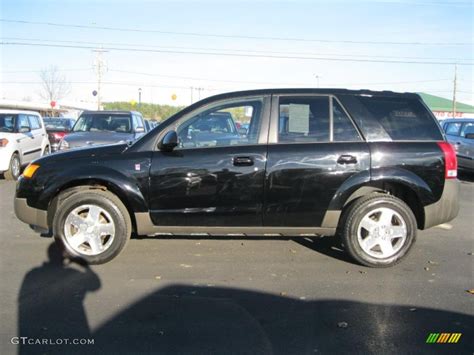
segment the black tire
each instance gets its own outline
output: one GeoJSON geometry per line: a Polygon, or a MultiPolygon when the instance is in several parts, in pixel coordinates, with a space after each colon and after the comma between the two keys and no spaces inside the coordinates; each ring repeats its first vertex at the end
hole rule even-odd
{"type": "Polygon", "coordinates": [[[68,256],[74,259],[78,258],[89,264],[103,264],[118,256],[123,249],[130,238],[132,230],[132,224],[128,211],[120,199],[109,191],[83,189],[85,190],[79,190],[63,199],[59,198],[59,202],[53,220],[53,233],[55,240],[68,256]],[[67,216],[75,209],[83,205],[94,205],[100,207],[108,213],[113,221],[115,228],[114,237],[109,247],[102,253],[95,255],[88,255],[81,253],[76,250],[69,244],[65,235],[65,224],[67,216]]]}
{"type": "Polygon", "coordinates": [[[14,153],[11,158],[9,168],[8,170],[4,172],[4,178],[7,180],[16,180],[19,178],[21,171],[21,162],[18,154],[14,153]],[[16,169],[14,164],[18,164],[18,170],[16,169]]]}
{"type": "Polygon", "coordinates": [[[376,194],[361,198],[352,203],[343,213],[341,224],[339,229],[341,238],[345,249],[354,260],[363,265],[367,266],[380,268],[393,266],[402,260],[408,253],[415,242],[417,230],[417,225],[415,217],[411,209],[406,203],[399,199],[389,195],[376,194]],[[361,246],[358,236],[358,231],[359,225],[364,217],[372,211],[383,207],[395,211],[404,221],[406,228],[406,237],[404,241],[400,241],[399,251],[387,258],[370,256],[361,246]]]}

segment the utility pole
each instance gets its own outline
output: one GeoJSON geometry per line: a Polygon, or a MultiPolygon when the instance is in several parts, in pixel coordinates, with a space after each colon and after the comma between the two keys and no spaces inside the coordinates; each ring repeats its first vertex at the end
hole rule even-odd
{"type": "Polygon", "coordinates": [[[195,89],[198,91],[198,100],[202,99],[201,98],[201,92],[205,89],[201,87],[199,87],[195,89]]]}
{"type": "Polygon", "coordinates": [[[191,86],[190,88],[190,92],[191,104],[193,104],[193,93],[194,87],[191,86]]]}
{"type": "Polygon", "coordinates": [[[456,118],[456,100],[457,82],[457,64],[455,64],[454,72],[453,89],[453,103],[452,110],[453,118],[456,118]]]}
{"type": "Polygon", "coordinates": [[[140,87],[138,90],[138,107],[141,108],[141,100],[142,90],[140,87]]]}
{"type": "Polygon", "coordinates": [[[94,65],[95,67],[97,78],[97,110],[101,110],[101,95],[102,77],[106,69],[106,65],[102,55],[109,51],[102,49],[96,49],[92,51],[96,53],[96,57],[94,65]]]}

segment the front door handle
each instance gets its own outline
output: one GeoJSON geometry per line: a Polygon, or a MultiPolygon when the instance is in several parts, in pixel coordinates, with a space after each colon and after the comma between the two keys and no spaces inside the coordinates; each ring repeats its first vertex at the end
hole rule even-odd
{"type": "Polygon", "coordinates": [[[355,156],[349,155],[342,155],[338,157],[337,163],[340,164],[344,165],[347,164],[355,164],[357,163],[357,159],[355,156]]]}
{"type": "Polygon", "coordinates": [[[234,157],[233,160],[233,165],[236,166],[252,166],[254,163],[254,161],[252,157],[246,157],[241,156],[237,157],[234,157]]]}

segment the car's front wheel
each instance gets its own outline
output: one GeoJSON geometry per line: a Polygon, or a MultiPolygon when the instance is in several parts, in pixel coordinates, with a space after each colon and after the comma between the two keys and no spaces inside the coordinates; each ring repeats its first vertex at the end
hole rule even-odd
{"type": "Polygon", "coordinates": [[[394,265],[406,256],[416,239],[417,226],[415,217],[410,207],[401,200],[395,197],[387,195],[376,195],[359,199],[352,204],[344,214],[341,231],[341,235],[346,251],[358,262],[364,265],[374,267],[386,267],[394,265]]]}
{"type": "Polygon", "coordinates": [[[20,175],[21,171],[21,164],[19,156],[17,153],[14,153],[11,158],[10,160],[9,169],[3,173],[6,180],[17,180],[20,175]]]}
{"type": "Polygon", "coordinates": [[[53,233],[56,240],[69,256],[73,258],[79,258],[90,264],[101,264],[107,262],[115,257],[122,251],[131,235],[131,222],[129,214],[126,208],[119,198],[107,191],[97,190],[81,190],[67,197],[60,202],[53,220],[53,233]]]}

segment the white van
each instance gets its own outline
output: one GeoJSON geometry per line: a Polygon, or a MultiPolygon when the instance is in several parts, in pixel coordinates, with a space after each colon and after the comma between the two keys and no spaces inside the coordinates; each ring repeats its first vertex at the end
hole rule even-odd
{"type": "Polygon", "coordinates": [[[19,176],[21,172],[21,167],[42,156],[50,153],[50,145],[43,121],[42,117],[36,112],[30,111],[8,110],[0,110],[0,174],[3,173],[5,178],[11,180],[16,180],[19,176]]]}

